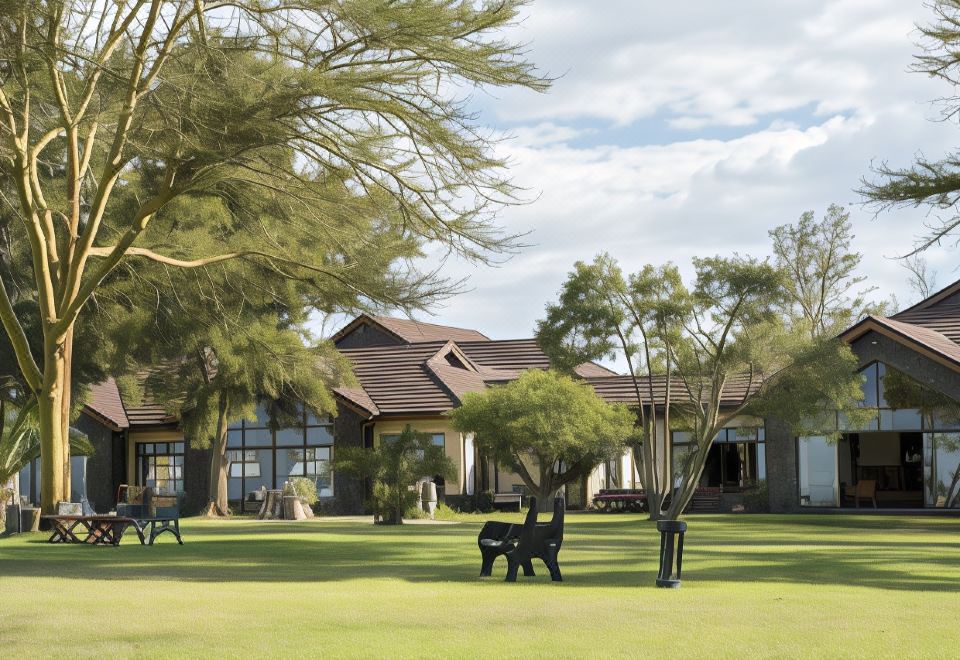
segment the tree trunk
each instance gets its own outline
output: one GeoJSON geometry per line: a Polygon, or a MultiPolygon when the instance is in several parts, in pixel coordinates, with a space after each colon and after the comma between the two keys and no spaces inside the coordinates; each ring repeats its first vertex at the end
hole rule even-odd
{"type": "Polygon", "coordinates": [[[219,401],[219,408],[216,434],[213,443],[211,458],[208,505],[207,516],[226,516],[230,515],[228,500],[228,478],[227,471],[228,463],[226,449],[228,419],[227,421],[228,400],[227,396],[221,393],[219,401]]]}
{"type": "Polygon", "coordinates": [[[63,431],[63,404],[64,384],[68,376],[65,371],[63,345],[49,338],[45,343],[44,358],[43,388],[38,397],[38,407],[41,455],[41,510],[44,515],[56,514],[57,503],[64,500],[64,448],[66,441],[63,431]]]}
{"type": "Polygon", "coordinates": [[[71,451],[69,439],[72,404],[72,364],[74,328],[72,325],[64,337],[63,352],[64,373],[63,390],[61,401],[61,430],[63,441],[63,492],[65,499],[72,499],[72,474],[71,451]]]}

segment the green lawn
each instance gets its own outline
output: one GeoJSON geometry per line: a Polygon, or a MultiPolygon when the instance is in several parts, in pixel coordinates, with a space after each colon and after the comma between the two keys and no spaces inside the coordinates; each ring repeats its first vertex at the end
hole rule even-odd
{"type": "Polygon", "coordinates": [[[129,537],[119,548],[47,545],[43,534],[0,539],[0,657],[51,656],[53,640],[70,640],[70,655],[147,656],[443,656],[608,658],[644,655],[663,657],[957,657],[960,640],[960,519],[832,516],[691,516],[682,590],[654,589],[658,537],[651,524],[634,515],[570,514],[561,560],[565,583],[552,584],[541,564],[538,577],[503,583],[504,564],[497,562],[494,578],[478,579],[477,523],[436,526],[379,527],[327,519],[301,523],[185,520],[185,546],[177,546],[168,534],[155,547],[142,547],[129,537]]]}

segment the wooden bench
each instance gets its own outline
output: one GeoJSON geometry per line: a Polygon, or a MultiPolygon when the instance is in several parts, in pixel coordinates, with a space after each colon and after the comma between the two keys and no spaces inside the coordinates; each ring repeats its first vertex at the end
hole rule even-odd
{"type": "Polygon", "coordinates": [[[123,516],[97,515],[49,515],[42,518],[51,522],[54,531],[48,539],[48,543],[80,543],[94,545],[111,545],[115,547],[119,545],[126,530],[132,526],[135,531],[141,544],[145,543],[142,527],[136,519],[123,516]],[[76,531],[80,527],[79,535],[76,531]]]}
{"type": "Polygon", "coordinates": [[[598,494],[594,496],[592,502],[595,510],[608,513],[617,512],[642,512],[646,510],[646,495],[643,489],[601,489],[598,494]]]}

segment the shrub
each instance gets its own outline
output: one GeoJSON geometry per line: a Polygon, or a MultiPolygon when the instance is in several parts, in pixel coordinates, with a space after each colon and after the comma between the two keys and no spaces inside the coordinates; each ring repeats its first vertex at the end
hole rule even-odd
{"type": "Polygon", "coordinates": [[[429,513],[421,508],[415,505],[407,508],[405,512],[403,517],[408,520],[425,519],[430,519],[429,513]]]}
{"type": "Polygon", "coordinates": [[[289,481],[294,493],[305,503],[312,506],[317,503],[319,499],[317,493],[315,481],[302,477],[295,477],[289,481]]]}

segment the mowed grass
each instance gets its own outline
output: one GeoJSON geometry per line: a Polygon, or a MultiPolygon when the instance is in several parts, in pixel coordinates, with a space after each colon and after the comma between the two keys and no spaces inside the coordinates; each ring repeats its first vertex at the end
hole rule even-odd
{"type": "Polygon", "coordinates": [[[690,516],[682,589],[675,591],[654,588],[659,538],[652,524],[633,515],[570,514],[561,559],[565,582],[553,584],[539,563],[538,577],[503,583],[505,565],[498,560],[493,578],[478,579],[477,522],[395,528],[326,519],[299,523],[186,519],[182,548],[167,534],[155,547],[142,547],[130,536],[119,548],[48,545],[44,534],[0,539],[0,657],[74,656],[203,657],[640,657],[958,657],[960,648],[960,520],[953,518],[874,516],[690,516]]]}

